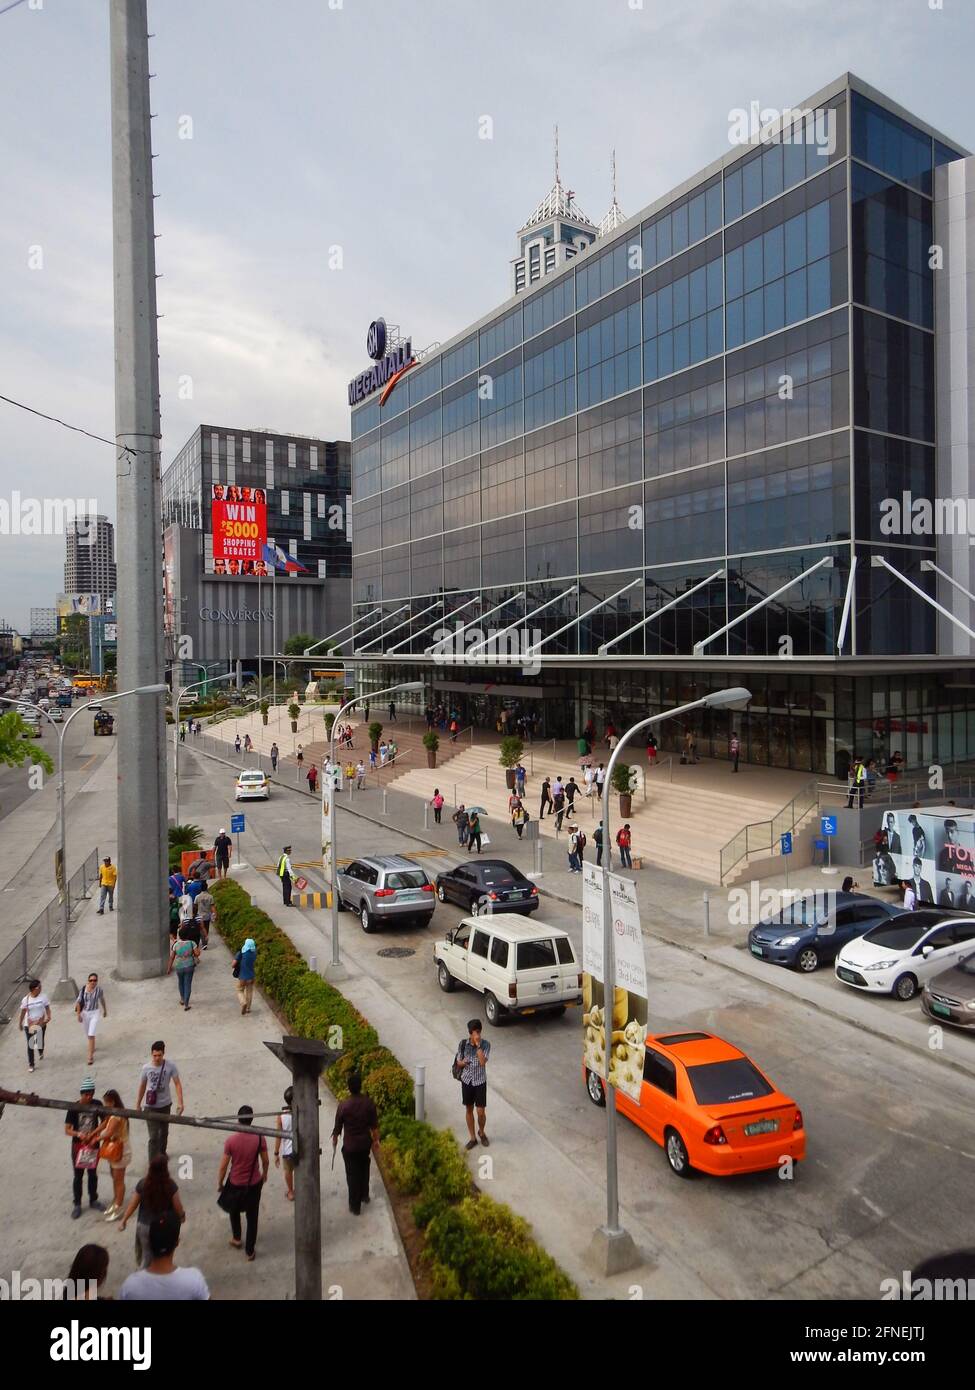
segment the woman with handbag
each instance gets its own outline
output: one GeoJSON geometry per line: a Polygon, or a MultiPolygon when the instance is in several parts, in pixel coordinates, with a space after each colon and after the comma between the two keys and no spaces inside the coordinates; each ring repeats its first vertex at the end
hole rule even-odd
{"type": "Polygon", "coordinates": [[[200,958],[200,948],[190,937],[191,926],[185,924],[180,928],[177,940],[172,946],[167,975],[175,968],[179,990],[180,1006],[189,1012],[193,976],[196,965],[200,958]]]}
{"type": "Polygon", "coordinates": [[[241,1015],[250,1014],[256,974],[255,964],[256,956],[256,945],[253,938],[247,937],[239,951],[235,953],[232,971],[240,1005],[241,1015]]]}
{"type": "MultiPolygon", "coordinates": [[[[241,1248],[241,1216],[246,1216],[246,1234],[244,1246],[247,1259],[252,1262],[255,1257],[260,1202],[263,1186],[267,1179],[269,1168],[269,1153],[264,1135],[252,1135],[239,1131],[226,1138],[218,1176],[218,1205],[230,1216],[231,1230],[230,1246],[237,1249],[241,1248]]],[[[237,1118],[242,1125],[252,1124],[254,1111],[250,1105],[243,1105],[238,1109],[237,1118]]]]}
{"type": "Polygon", "coordinates": [[[148,1267],[151,1257],[148,1235],[149,1226],[160,1216],[169,1211],[174,1211],[181,1222],[185,1222],[186,1215],[178,1191],[177,1185],[169,1175],[167,1154],[158,1154],[150,1161],[146,1177],[139,1181],[118,1227],[123,1232],[129,1219],[138,1209],[138,1215],[135,1242],[135,1254],[137,1266],[144,1269],[148,1267]]]}
{"type": "MultiPolygon", "coordinates": [[[[92,1142],[100,1141],[99,1157],[107,1162],[111,1170],[113,1186],[113,1201],[106,1213],[105,1220],[111,1222],[122,1218],[125,1196],[125,1174],[132,1157],[129,1135],[129,1121],[126,1117],[108,1115],[99,1125],[92,1136],[92,1142]]],[[[103,1094],[103,1104],[110,1110],[119,1110],[125,1108],[117,1090],[111,1089],[103,1094]]]]}

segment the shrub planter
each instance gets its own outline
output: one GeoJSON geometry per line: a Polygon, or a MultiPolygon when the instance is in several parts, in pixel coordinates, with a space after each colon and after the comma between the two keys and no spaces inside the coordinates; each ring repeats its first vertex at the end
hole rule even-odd
{"type": "Polygon", "coordinates": [[[619,805],[620,815],[623,820],[628,820],[631,815],[632,803],[632,794],[626,793],[619,796],[619,805]]]}
{"type": "Polygon", "coordinates": [[[437,753],[439,746],[439,736],[431,730],[424,734],[422,739],[423,745],[426,750],[428,768],[435,768],[437,764],[437,753]]]}

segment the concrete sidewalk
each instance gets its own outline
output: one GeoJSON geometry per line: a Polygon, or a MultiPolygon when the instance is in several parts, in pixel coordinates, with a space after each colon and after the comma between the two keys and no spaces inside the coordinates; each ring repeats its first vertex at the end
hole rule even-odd
{"type": "MultiPolygon", "coordinates": [[[[275,1112],[290,1075],[263,1044],[287,1031],[257,992],[251,1016],[240,1016],[228,952],[216,932],[195,974],[190,1017],[179,1008],[175,977],[128,984],[112,978],[115,955],[114,918],[96,916],[93,902],[84,909],[71,935],[72,970],[79,982],[92,968],[100,973],[110,1014],[101,1024],[94,1067],[87,1068],[85,1042],[71,1007],[54,1005],[44,1061],[28,1075],[24,1037],[13,1025],[0,1032],[0,1076],[6,1087],[74,1101],[82,1077],[92,1071],[99,1095],[115,1087],[128,1107],[135,1103],[140,1068],[154,1039],[162,1038],[182,1077],[187,1114],[232,1117],[244,1102],[259,1112],[275,1112]]],[[[0,1278],[19,1268],[23,1277],[65,1277],[78,1247],[90,1241],[105,1245],[112,1255],[106,1292],[113,1297],[134,1266],[134,1224],[123,1233],[84,1203],[81,1219],[72,1220],[70,1149],[61,1112],[23,1109],[8,1105],[0,1123],[5,1163],[2,1220],[4,1237],[0,1278]]],[[[272,1167],[262,1200],[256,1262],[229,1247],[229,1221],[216,1205],[218,1168],[224,1135],[174,1126],[169,1133],[170,1166],[188,1216],[177,1262],[201,1268],[215,1299],[255,1300],[293,1298],[293,1204],[286,1202],[283,1170],[272,1167]]],[[[371,1204],[358,1219],[349,1212],[341,1157],[329,1168],[335,1100],[323,1085],[320,1119],[322,1137],[323,1281],[326,1296],[350,1299],[413,1299],[415,1291],[381,1178],[373,1167],[371,1204]]],[[[127,1173],[127,1194],[146,1169],[146,1126],[132,1121],[133,1162],[127,1173]]],[[[112,1181],[104,1164],[99,1166],[99,1198],[109,1205],[112,1181]]],[[[273,1126],[273,1113],[260,1122],[273,1126]]]]}

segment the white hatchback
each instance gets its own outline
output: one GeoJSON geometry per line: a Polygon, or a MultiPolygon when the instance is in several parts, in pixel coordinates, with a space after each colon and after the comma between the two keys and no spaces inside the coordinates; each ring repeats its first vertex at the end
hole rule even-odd
{"type": "Polygon", "coordinates": [[[912,999],[923,983],[950,968],[975,947],[975,914],[949,911],[932,907],[902,914],[873,928],[841,949],[835,963],[835,974],[842,982],[855,988],[873,993],[891,994],[902,1000],[912,999]]]}
{"type": "Polygon", "coordinates": [[[236,780],[235,789],[235,800],[256,799],[263,799],[268,800],[270,796],[270,787],[269,780],[263,771],[255,769],[249,769],[241,772],[236,780]]]}

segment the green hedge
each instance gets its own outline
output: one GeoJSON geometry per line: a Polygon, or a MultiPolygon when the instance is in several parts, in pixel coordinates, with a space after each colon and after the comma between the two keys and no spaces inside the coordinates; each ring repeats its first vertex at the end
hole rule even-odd
{"type": "Polygon", "coordinates": [[[217,927],[233,952],[250,936],[256,941],[256,982],[283,1011],[298,1036],[319,1038],[344,1055],[325,1073],[330,1088],[339,1099],[348,1095],[347,1079],[352,1070],[361,1071],[364,1091],[377,1103],[384,1157],[392,1182],[401,1193],[418,1198],[413,1207],[414,1220],[427,1234],[423,1259],[429,1267],[437,1299],[576,1299],[579,1292],[551,1257],[533,1239],[530,1226],[507,1207],[477,1192],[454,1135],[414,1119],[413,1079],[388,1048],[383,1047],[368,1020],[330,983],[312,971],[288,937],[262,909],[251,906],[248,894],[232,879],[211,885],[217,904],[217,927]]]}

